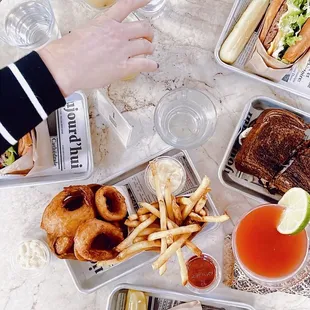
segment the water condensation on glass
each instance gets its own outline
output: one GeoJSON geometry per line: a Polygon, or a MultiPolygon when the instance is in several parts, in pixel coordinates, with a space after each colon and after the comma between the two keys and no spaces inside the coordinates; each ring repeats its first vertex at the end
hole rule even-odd
{"type": "Polygon", "coordinates": [[[28,1],[9,1],[14,4],[8,5],[3,8],[8,9],[3,16],[3,28],[4,32],[3,36],[5,41],[11,45],[26,48],[37,48],[44,45],[52,39],[55,39],[59,37],[59,32],[49,0],[32,0],[28,1]]]}

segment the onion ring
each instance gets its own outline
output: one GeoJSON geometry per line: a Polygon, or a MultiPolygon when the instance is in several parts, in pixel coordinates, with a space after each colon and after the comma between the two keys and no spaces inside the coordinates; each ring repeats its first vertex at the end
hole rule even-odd
{"type": "Polygon", "coordinates": [[[47,237],[47,241],[50,248],[52,252],[56,254],[59,258],[64,259],[72,259],[76,260],[77,258],[75,257],[73,244],[74,246],[74,239],[69,237],[56,237],[52,235],[48,235],[47,237]]]}
{"type": "Polygon", "coordinates": [[[115,188],[111,186],[103,186],[96,192],[95,199],[98,212],[101,217],[107,221],[119,221],[125,218],[127,214],[127,207],[125,201],[125,199],[121,193],[115,188]]]}
{"type": "Polygon", "coordinates": [[[44,211],[41,224],[41,228],[45,230],[49,234],[58,237],[69,237],[73,238],[79,225],[89,219],[95,218],[94,195],[91,189],[87,186],[72,186],[66,188],[53,198],[53,199],[44,211]],[[72,208],[67,208],[72,205],[75,206],[72,208]]]}
{"type": "Polygon", "coordinates": [[[91,219],[80,225],[76,233],[74,240],[74,251],[77,257],[82,257],[83,259],[96,262],[97,261],[102,261],[111,259],[115,258],[118,254],[114,249],[117,245],[123,241],[124,239],[122,232],[110,223],[106,222],[96,219],[91,219]],[[95,241],[99,237],[103,237],[103,239],[100,243],[95,241]]]}
{"type": "Polygon", "coordinates": [[[96,193],[102,186],[98,184],[89,184],[88,187],[90,187],[94,194],[96,194],[96,193]]]}

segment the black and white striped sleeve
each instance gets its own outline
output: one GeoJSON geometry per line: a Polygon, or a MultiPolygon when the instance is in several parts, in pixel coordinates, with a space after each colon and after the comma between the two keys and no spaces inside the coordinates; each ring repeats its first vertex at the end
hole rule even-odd
{"type": "Polygon", "coordinates": [[[18,140],[45,119],[55,110],[65,105],[65,100],[57,85],[49,71],[40,57],[35,51],[14,63],[0,70],[0,155],[12,145],[16,144],[18,140]]]}

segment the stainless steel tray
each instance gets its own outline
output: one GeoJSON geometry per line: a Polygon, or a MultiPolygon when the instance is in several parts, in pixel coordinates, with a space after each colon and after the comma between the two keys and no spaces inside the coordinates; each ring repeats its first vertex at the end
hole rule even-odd
{"type": "MultiPolygon", "coordinates": [[[[69,271],[77,288],[80,292],[88,294],[93,292],[105,285],[146,265],[151,263],[158,255],[157,253],[149,252],[144,252],[132,258],[127,261],[105,269],[96,265],[96,263],[82,262],[71,260],[67,260],[66,263],[69,271]]],[[[183,153],[181,161],[186,167],[186,172],[190,171],[191,178],[193,178],[196,184],[195,188],[190,189],[190,192],[194,191],[201,181],[201,179],[194,165],[187,152],[182,150],[172,149],[147,159],[144,161],[139,163],[127,171],[114,175],[111,179],[101,182],[102,184],[119,185],[123,182],[122,181],[135,176],[144,171],[147,166],[149,161],[159,156],[175,156],[183,153]]],[[[208,195],[207,208],[210,215],[219,215],[210,195],[208,195]]],[[[220,224],[218,223],[208,223],[198,235],[199,236],[203,233],[212,231],[218,228],[220,224]]],[[[153,194],[149,193],[149,198],[152,198],[153,194]]],[[[186,194],[189,192],[187,191],[181,194],[186,194]]]]}
{"type": "Polygon", "coordinates": [[[176,306],[181,302],[200,301],[203,306],[206,306],[202,309],[211,310],[254,310],[256,309],[247,304],[243,303],[212,298],[189,294],[186,294],[173,291],[141,286],[134,285],[128,284],[120,284],[114,289],[110,295],[108,302],[107,310],[125,310],[125,299],[127,291],[130,289],[144,292],[149,298],[149,310],[167,310],[171,308],[171,306],[176,306]]]}
{"type": "MultiPolygon", "coordinates": [[[[227,69],[243,75],[264,83],[270,86],[276,87],[283,90],[290,92],[310,100],[310,87],[308,86],[309,89],[307,91],[303,91],[293,88],[290,84],[286,85],[271,81],[266,78],[248,72],[241,68],[231,65],[224,63],[220,58],[219,53],[222,45],[224,41],[235,25],[241,16],[244,11],[246,7],[245,4],[250,0],[235,0],[232,8],[221,34],[216,46],[214,53],[216,61],[223,67],[227,69]]],[[[310,77],[309,82],[310,84],[310,77]]]]}
{"type": "MultiPolygon", "coordinates": [[[[79,124],[79,128],[82,130],[85,135],[85,142],[83,145],[83,151],[85,152],[86,160],[86,167],[84,172],[77,172],[71,169],[66,172],[62,172],[47,170],[42,172],[40,176],[0,176],[0,188],[14,187],[18,187],[36,185],[40,185],[50,183],[56,183],[83,180],[89,178],[93,171],[93,159],[91,139],[88,108],[87,99],[85,95],[81,92],[77,92],[65,99],[67,103],[76,102],[81,102],[83,112],[82,123],[79,124]]],[[[50,135],[53,136],[54,134],[50,132],[52,126],[53,127],[52,131],[56,130],[56,119],[55,115],[51,115],[48,119],[48,123],[54,124],[51,126],[49,124],[50,135]]],[[[69,126],[69,119],[67,120],[68,124],[65,126],[69,126]]]]}
{"type": "Polygon", "coordinates": [[[254,177],[237,171],[234,165],[234,159],[239,149],[240,149],[239,138],[240,133],[249,127],[250,123],[258,117],[265,109],[274,108],[284,109],[292,112],[303,118],[306,122],[310,123],[310,114],[298,109],[273,99],[266,97],[256,97],[251,99],[249,103],[245,107],[235,130],[230,141],[218,171],[219,178],[222,184],[227,187],[233,189],[259,201],[266,201],[272,203],[276,202],[282,197],[279,195],[272,194],[266,189],[260,185],[254,177]]]}

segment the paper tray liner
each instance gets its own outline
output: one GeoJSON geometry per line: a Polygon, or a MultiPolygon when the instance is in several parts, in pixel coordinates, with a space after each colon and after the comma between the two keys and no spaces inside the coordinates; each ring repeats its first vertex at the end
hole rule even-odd
{"type": "Polygon", "coordinates": [[[310,262],[308,257],[308,263],[298,276],[298,280],[292,281],[291,286],[287,286],[283,288],[278,289],[274,289],[262,286],[249,279],[245,273],[241,269],[235,260],[233,253],[232,246],[232,234],[226,236],[224,240],[223,263],[223,284],[233,289],[264,295],[277,292],[281,292],[296,295],[296,294],[310,298],[310,262]]]}

